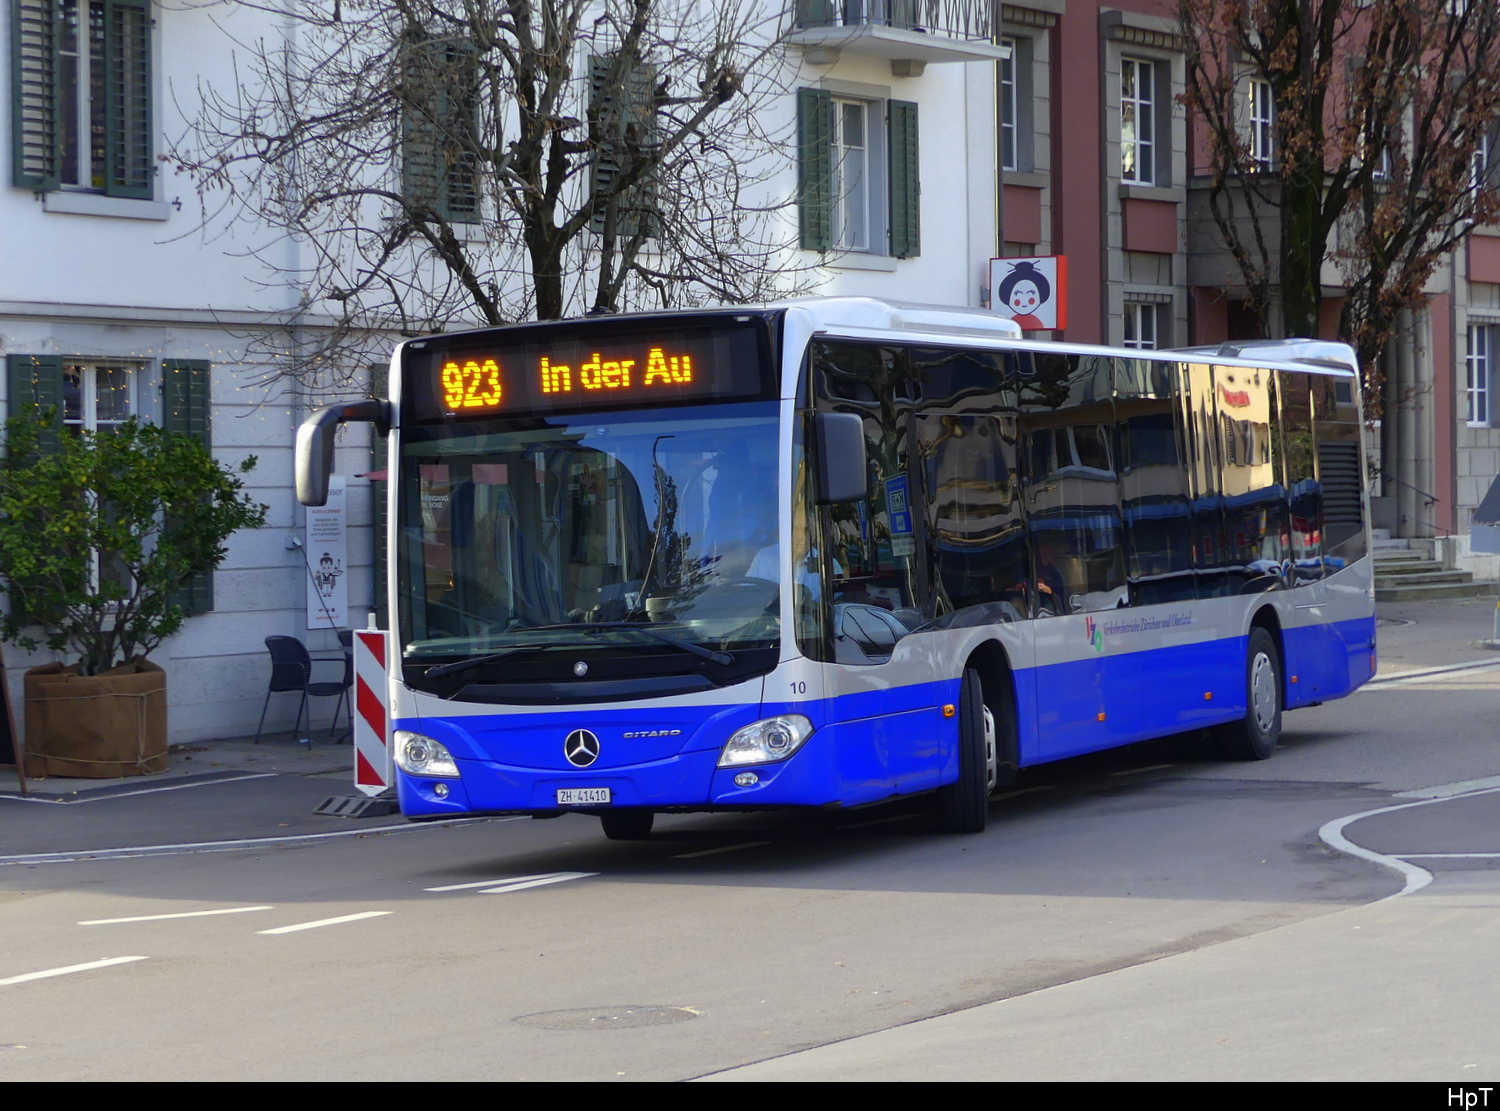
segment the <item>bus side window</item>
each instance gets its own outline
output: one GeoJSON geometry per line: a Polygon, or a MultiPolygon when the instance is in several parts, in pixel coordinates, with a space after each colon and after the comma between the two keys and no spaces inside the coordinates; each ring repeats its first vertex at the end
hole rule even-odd
{"type": "Polygon", "coordinates": [[[1287,534],[1285,501],[1279,465],[1271,450],[1270,426],[1276,420],[1273,371],[1260,368],[1216,366],[1214,371],[1218,406],[1225,552],[1233,591],[1251,594],[1279,586],[1284,582],[1285,539],[1287,534]]]}
{"type": "Polygon", "coordinates": [[[1314,440],[1311,373],[1279,371],[1278,375],[1281,427],[1288,501],[1294,585],[1319,580],[1323,575],[1323,494],[1318,478],[1314,440]]]}
{"type": "Polygon", "coordinates": [[[1314,425],[1318,470],[1323,497],[1325,574],[1332,574],[1365,555],[1365,523],[1363,517],[1363,462],[1360,449],[1359,426],[1360,415],[1354,401],[1352,382],[1323,375],[1312,375],[1314,425]]]}
{"type": "Polygon", "coordinates": [[[1114,440],[1113,359],[1103,356],[1039,355],[1035,357],[1036,376],[1023,387],[1023,416],[1029,464],[1027,510],[1037,615],[1046,616],[1110,609],[1130,604],[1124,567],[1123,532],[1114,440]]]}
{"type": "Polygon", "coordinates": [[[1133,604],[1144,605],[1191,600],[1196,597],[1191,517],[1184,446],[1174,416],[1178,376],[1176,363],[1142,360],[1122,360],[1116,380],[1116,414],[1121,465],[1120,484],[1126,543],[1128,576],[1133,604]]]}

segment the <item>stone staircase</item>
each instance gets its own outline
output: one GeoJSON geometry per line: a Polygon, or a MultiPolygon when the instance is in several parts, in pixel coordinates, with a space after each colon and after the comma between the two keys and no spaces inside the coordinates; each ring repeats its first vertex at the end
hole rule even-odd
{"type": "Polygon", "coordinates": [[[1410,540],[1392,539],[1381,530],[1374,530],[1374,550],[1376,602],[1397,602],[1489,596],[1495,594],[1496,584],[1489,582],[1475,582],[1471,572],[1448,569],[1431,557],[1430,551],[1413,547],[1410,540]]]}

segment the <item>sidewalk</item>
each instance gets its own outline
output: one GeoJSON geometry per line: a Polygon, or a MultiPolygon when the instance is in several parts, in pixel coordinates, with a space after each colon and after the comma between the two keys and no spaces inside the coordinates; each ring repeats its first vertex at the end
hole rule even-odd
{"type": "MultiPolygon", "coordinates": [[[[100,779],[27,777],[30,795],[61,801],[215,779],[229,779],[238,775],[269,774],[300,776],[322,775],[343,771],[352,773],[352,745],[328,743],[326,730],[320,730],[309,744],[298,743],[291,733],[267,734],[258,745],[249,739],[215,740],[170,747],[168,771],[155,775],[100,779]]],[[[19,779],[14,767],[0,764],[0,796],[13,796],[19,793],[19,779]]]]}

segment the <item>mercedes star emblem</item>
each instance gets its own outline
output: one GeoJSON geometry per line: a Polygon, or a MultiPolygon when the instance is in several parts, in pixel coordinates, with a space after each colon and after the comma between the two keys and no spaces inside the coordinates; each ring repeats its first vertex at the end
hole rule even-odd
{"type": "Polygon", "coordinates": [[[595,734],[585,729],[578,729],[568,734],[564,743],[564,753],[569,762],[578,767],[589,767],[598,757],[600,750],[600,744],[595,734]]]}
{"type": "Polygon", "coordinates": [[[588,664],[580,660],[573,665],[573,672],[576,676],[581,677],[587,674],[588,670],[588,664]]]}

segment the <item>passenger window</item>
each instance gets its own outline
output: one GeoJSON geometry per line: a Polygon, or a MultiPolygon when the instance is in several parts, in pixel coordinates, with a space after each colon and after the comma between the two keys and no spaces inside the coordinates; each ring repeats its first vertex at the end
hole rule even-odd
{"type": "Polygon", "coordinates": [[[1288,537],[1285,498],[1279,463],[1272,454],[1270,428],[1275,419],[1273,371],[1257,368],[1218,366],[1214,367],[1221,436],[1221,479],[1225,559],[1232,590],[1241,594],[1273,589],[1286,581],[1284,562],[1288,537]]]}
{"type": "Polygon", "coordinates": [[[1035,612],[1042,617],[1108,609],[1130,604],[1124,566],[1123,526],[1114,461],[1113,360],[1106,357],[1038,354],[1035,359],[1036,376],[1022,387],[1022,423],[1032,469],[1028,477],[1027,503],[1032,562],[1035,612]]]}
{"type": "Polygon", "coordinates": [[[1281,427],[1287,490],[1294,584],[1316,581],[1323,576],[1323,496],[1317,473],[1313,431],[1312,384],[1313,374],[1302,372],[1278,372],[1281,427]]]}
{"type": "Polygon", "coordinates": [[[1355,404],[1352,382],[1323,375],[1312,375],[1312,385],[1318,472],[1323,495],[1324,525],[1325,534],[1323,540],[1325,574],[1331,574],[1366,555],[1363,507],[1363,461],[1360,448],[1359,423],[1361,417],[1355,404]]]}
{"type": "Polygon", "coordinates": [[[1191,511],[1183,444],[1174,418],[1178,373],[1177,364],[1127,359],[1116,379],[1116,413],[1121,462],[1120,484],[1126,537],[1127,571],[1133,605],[1146,605],[1189,600],[1196,598],[1191,511]]]}

